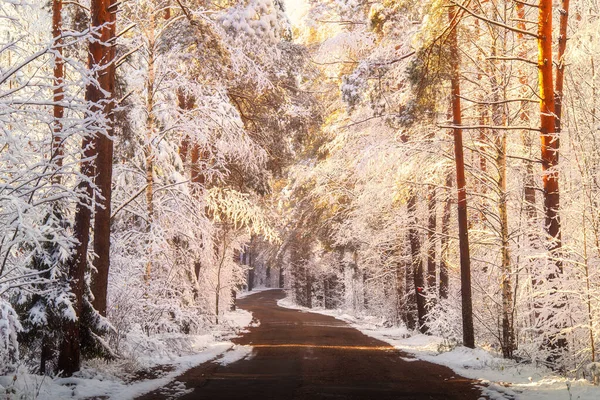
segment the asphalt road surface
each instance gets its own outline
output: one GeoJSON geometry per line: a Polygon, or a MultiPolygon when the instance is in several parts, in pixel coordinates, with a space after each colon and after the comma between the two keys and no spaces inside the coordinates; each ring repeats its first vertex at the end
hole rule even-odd
{"type": "Polygon", "coordinates": [[[475,400],[481,398],[481,391],[474,387],[475,382],[459,376],[446,367],[416,360],[383,342],[364,335],[359,331],[332,317],[277,307],[277,300],[286,296],[280,289],[256,293],[238,301],[238,306],[251,312],[261,322],[258,327],[250,328],[250,332],[235,340],[239,344],[254,346],[252,354],[247,358],[225,366],[212,363],[207,363],[188,371],[176,380],[184,383],[187,389],[193,391],[181,396],[165,388],[148,394],[139,399],[150,400],[171,398],[186,399],[284,400],[301,399],[345,399],[452,400],[456,399],[475,400]]]}

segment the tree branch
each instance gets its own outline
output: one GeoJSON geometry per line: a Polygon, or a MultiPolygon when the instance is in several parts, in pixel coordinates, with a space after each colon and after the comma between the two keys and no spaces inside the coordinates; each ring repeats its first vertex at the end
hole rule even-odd
{"type": "Polygon", "coordinates": [[[462,5],[458,3],[453,1],[452,3],[461,9],[474,17],[483,21],[489,24],[494,25],[519,33],[537,38],[539,38],[538,35],[528,31],[512,27],[502,23],[489,19],[470,10],[462,5]]]}

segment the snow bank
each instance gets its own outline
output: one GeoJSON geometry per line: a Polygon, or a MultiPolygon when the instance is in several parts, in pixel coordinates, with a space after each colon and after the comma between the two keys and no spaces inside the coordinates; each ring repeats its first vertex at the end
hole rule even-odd
{"type": "MultiPolygon", "coordinates": [[[[456,347],[449,351],[445,351],[449,346],[442,337],[415,334],[404,327],[383,328],[378,318],[353,316],[341,310],[308,309],[292,303],[288,297],[278,301],[278,306],[299,310],[303,312],[312,312],[332,316],[349,324],[366,335],[383,341],[402,351],[410,354],[419,359],[449,367],[459,375],[482,382],[481,388],[484,395],[491,400],[556,400],[561,399],[596,400],[600,399],[600,388],[583,379],[575,380],[557,376],[547,369],[500,358],[481,348],[471,349],[464,347],[456,347]]],[[[407,362],[412,359],[402,358],[407,362]]]]}
{"type": "Polygon", "coordinates": [[[262,287],[256,287],[251,290],[253,291],[246,291],[238,292],[236,296],[237,299],[241,299],[254,294],[261,292],[273,290],[280,290],[276,288],[262,287]]]}
{"type": "Polygon", "coordinates": [[[227,365],[251,355],[252,346],[236,346],[230,340],[245,330],[252,321],[252,314],[244,309],[222,315],[222,323],[209,333],[198,335],[166,334],[148,337],[142,333],[134,331],[126,336],[128,352],[134,349],[136,357],[109,363],[98,360],[89,361],[75,376],[67,378],[51,378],[27,373],[23,367],[15,374],[0,377],[0,397],[8,399],[30,399],[51,400],[67,398],[73,399],[102,398],[125,400],[134,398],[164,386],[173,381],[168,390],[176,390],[178,395],[188,392],[183,383],[173,382],[177,376],[194,367],[211,360],[222,365],[227,365]]]}
{"type": "Polygon", "coordinates": [[[221,365],[227,365],[248,357],[252,351],[252,346],[244,345],[237,345],[232,348],[231,351],[226,352],[223,356],[215,361],[216,362],[221,365]]]}

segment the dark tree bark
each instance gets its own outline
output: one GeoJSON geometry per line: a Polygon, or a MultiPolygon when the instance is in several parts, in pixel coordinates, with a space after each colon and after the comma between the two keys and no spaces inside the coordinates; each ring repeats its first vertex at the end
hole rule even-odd
{"type": "Polygon", "coordinates": [[[414,286],[414,268],[412,268],[410,263],[404,263],[401,267],[404,272],[404,279],[403,286],[404,290],[403,297],[405,300],[403,301],[404,313],[404,320],[408,328],[412,330],[417,329],[418,318],[417,320],[416,300],[414,286]]]}
{"type": "Polygon", "coordinates": [[[429,293],[435,293],[436,291],[437,278],[436,263],[436,234],[437,224],[436,201],[436,190],[433,186],[428,189],[428,230],[427,235],[428,239],[427,260],[427,288],[429,293]]]}
{"type": "Polygon", "coordinates": [[[311,308],[312,308],[312,292],[313,278],[310,270],[307,266],[305,262],[304,261],[305,283],[305,291],[306,307],[311,308]]]}
{"type": "MultiPolygon", "coordinates": [[[[205,185],[205,177],[203,173],[202,175],[202,170],[200,165],[201,159],[202,161],[202,156],[199,145],[193,144],[191,152],[191,182],[195,184],[201,185],[205,185]]],[[[199,188],[195,189],[199,191],[199,188]]]]}
{"type": "MultiPolygon", "coordinates": [[[[55,174],[52,179],[52,183],[56,184],[60,184],[62,180],[60,170],[63,164],[63,156],[62,139],[61,135],[63,127],[62,122],[64,115],[64,107],[61,103],[64,99],[64,68],[62,30],[63,23],[62,14],[62,0],[53,0],[52,5],[52,32],[54,40],[54,44],[53,49],[55,53],[53,75],[54,73],[53,108],[53,115],[54,119],[52,128],[53,134],[51,150],[51,158],[56,168],[55,174]]],[[[41,341],[40,364],[40,374],[45,375],[47,362],[52,356],[52,344],[48,335],[44,334],[41,341]]]]}
{"type": "Polygon", "coordinates": [[[470,348],[475,348],[474,330],[472,310],[472,296],[469,245],[466,186],[462,133],[461,125],[462,121],[460,95],[460,78],[458,45],[455,15],[455,6],[450,6],[448,12],[449,20],[452,25],[449,35],[451,74],[452,104],[454,143],[458,200],[459,241],[460,255],[461,277],[462,322],[463,328],[463,345],[470,348]]]}
{"type": "MultiPolygon", "coordinates": [[[[441,299],[447,299],[448,297],[449,281],[448,268],[446,260],[448,249],[448,240],[451,211],[451,196],[448,194],[447,198],[444,203],[443,215],[442,216],[441,237],[440,241],[441,247],[441,251],[439,273],[439,295],[441,299]]],[[[453,178],[452,174],[448,171],[446,175],[446,180],[445,184],[449,192],[451,190],[453,178]]]]}
{"type": "Polygon", "coordinates": [[[248,270],[248,279],[247,281],[248,291],[252,291],[254,287],[255,272],[254,269],[254,257],[252,251],[252,243],[253,241],[251,239],[250,245],[247,250],[248,264],[249,269],[248,270]]]}
{"type": "Polygon", "coordinates": [[[408,213],[410,220],[409,237],[411,253],[414,290],[417,309],[418,330],[423,333],[427,333],[427,327],[425,322],[426,316],[426,300],[424,296],[425,286],[424,284],[423,263],[421,255],[421,245],[418,231],[416,227],[416,220],[415,216],[416,212],[416,197],[412,189],[408,199],[407,206],[408,213]]]}
{"type": "Polygon", "coordinates": [[[93,244],[96,255],[94,262],[96,273],[92,274],[91,288],[94,298],[92,303],[95,309],[102,315],[106,316],[108,279],[110,264],[110,226],[112,186],[113,142],[112,138],[114,122],[113,110],[114,106],[113,94],[115,89],[115,49],[117,0],[93,0],[92,5],[92,27],[98,27],[103,26],[100,32],[101,43],[90,43],[90,51],[93,65],[99,66],[100,70],[97,78],[100,86],[95,95],[100,103],[108,123],[106,134],[101,133],[95,138],[97,153],[95,182],[98,188],[95,211],[93,244]],[[99,48],[92,50],[92,46],[99,48]]]}
{"type": "Polygon", "coordinates": [[[284,288],[284,276],[283,265],[282,267],[280,263],[279,272],[279,288],[282,289],[284,288]]]}
{"type": "MultiPolygon", "coordinates": [[[[80,331],[80,323],[79,318],[82,314],[85,285],[84,277],[87,266],[87,255],[91,221],[91,200],[94,195],[91,182],[96,174],[93,158],[98,155],[97,163],[102,171],[103,177],[97,184],[100,186],[106,182],[107,173],[110,183],[110,174],[112,170],[112,142],[107,138],[100,138],[105,132],[105,127],[93,124],[89,135],[82,140],[83,157],[80,166],[81,174],[87,179],[82,179],[78,188],[83,197],[76,209],[74,228],[74,237],[79,241],[69,265],[70,287],[74,297],[72,303],[77,319],[64,321],[64,335],[60,348],[58,360],[58,369],[68,376],[79,370],[81,362],[80,331]],[[104,163],[110,158],[109,164],[104,163]]],[[[96,78],[100,86],[89,84],[86,89],[86,100],[91,104],[90,115],[101,113],[109,114],[112,109],[111,101],[106,102],[105,91],[111,93],[114,88],[114,68],[110,73],[114,56],[114,48],[109,41],[114,35],[115,9],[109,9],[115,4],[115,0],[93,0],[91,4],[91,20],[93,28],[105,27],[101,30],[101,40],[90,41],[88,62],[90,70],[99,70],[100,74],[96,78]]],[[[97,278],[94,293],[98,296],[96,301],[102,301],[102,295],[106,299],[105,284],[101,284],[101,280],[97,278]]],[[[109,241],[106,229],[95,235],[105,235],[105,242],[101,243],[108,250],[109,241]]],[[[98,272],[101,274],[108,273],[108,263],[105,271],[98,272]]],[[[109,217],[102,222],[109,224],[109,217]]],[[[110,184],[107,193],[110,197],[110,184]]]]}
{"type": "MultiPolygon", "coordinates": [[[[185,94],[185,93],[182,89],[178,89],[177,92],[178,105],[179,109],[183,112],[187,110],[191,110],[194,106],[195,102],[194,98],[185,94]]],[[[179,153],[184,166],[187,162],[188,152],[189,152],[190,140],[186,134],[182,140],[179,147],[179,153]]]]}
{"type": "Polygon", "coordinates": [[[265,283],[266,287],[270,287],[271,285],[270,280],[271,282],[271,268],[269,264],[266,269],[266,281],[265,283]]]}

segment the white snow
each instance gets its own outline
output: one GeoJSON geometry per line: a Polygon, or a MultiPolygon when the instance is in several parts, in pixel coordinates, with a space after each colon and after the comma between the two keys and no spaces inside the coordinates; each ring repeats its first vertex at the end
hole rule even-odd
{"type": "Polygon", "coordinates": [[[73,377],[52,379],[47,377],[27,373],[25,368],[20,368],[17,373],[0,377],[0,397],[8,399],[28,399],[53,400],[66,398],[75,399],[91,398],[105,396],[110,399],[128,400],[170,384],[168,389],[170,398],[188,392],[183,383],[175,381],[176,377],[188,370],[203,363],[211,361],[224,365],[240,360],[251,354],[252,347],[233,344],[230,340],[252,323],[252,314],[244,309],[224,314],[220,325],[209,334],[197,335],[162,335],[158,337],[145,337],[145,343],[141,343],[144,337],[135,337],[139,342],[138,358],[134,360],[120,360],[110,363],[99,361],[90,363],[73,377]],[[164,366],[168,369],[159,377],[128,383],[123,380],[126,371],[141,366],[148,368],[164,366]],[[184,350],[189,353],[180,355],[184,350]],[[172,347],[168,353],[169,344],[172,347]]]}
{"type": "Polygon", "coordinates": [[[254,294],[261,292],[273,290],[279,290],[276,288],[260,287],[256,287],[251,290],[253,291],[246,291],[238,292],[236,296],[237,299],[241,299],[254,294]]]}
{"type": "Polygon", "coordinates": [[[238,333],[245,332],[247,327],[252,326],[258,326],[258,320],[253,320],[253,316],[252,313],[242,309],[238,309],[234,312],[227,312],[221,317],[222,323],[230,327],[238,332],[238,333]]]}
{"type": "Polygon", "coordinates": [[[227,352],[219,359],[215,360],[215,362],[221,365],[227,365],[235,362],[245,358],[251,354],[252,350],[252,346],[244,345],[235,345],[231,350],[227,352]]]}
{"type": "MultiPolygon", "coordinates": [[[[547,369],[500,358],[481,348],[471,349],[464,347],[456,347],[449,351],[443,338],[413,333],[403,327],[383,328],[377,324],[378,318],[353,316],[341,310],[307,309],[293,304],[288,297],[278,301],[278,306],[299,310],[303,312],[312,312],[332,316],[349,324],[366,335],[383,341],[419,359],[449,367],[459,375],[482,382],[481,387],[484,395],[491,400],[509,399],[520,400],[596,400],[600,399],[600,388],[583,379],[571,379],[559,376],[547,369]]],[[[414,360],[402,357],[406,362],[414,360]]]]}

